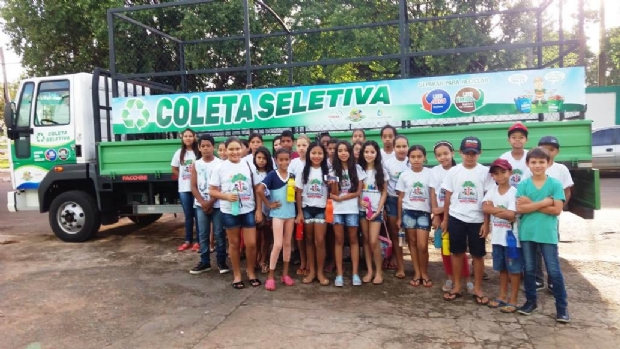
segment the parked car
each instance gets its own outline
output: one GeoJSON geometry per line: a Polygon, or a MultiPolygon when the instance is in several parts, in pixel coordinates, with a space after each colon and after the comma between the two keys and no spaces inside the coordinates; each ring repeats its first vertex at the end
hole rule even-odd
{"type": "Polygon", "coordinates": [[[620,149],[620,126],[612,126],[614,127],[601,128],[593,131],[592,138],[592,145],[593,167],[602,170],[620,170],[620,157],[619,153],[620,149]]]}

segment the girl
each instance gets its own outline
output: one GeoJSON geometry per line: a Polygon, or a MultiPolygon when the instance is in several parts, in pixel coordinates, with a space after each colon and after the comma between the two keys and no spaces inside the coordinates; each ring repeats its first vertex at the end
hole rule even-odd
{"type": "Polygon", "coordinates": [[[432,287],[433,283],[428,274],[428,264],[429,260],[428,247],[428,242],[430,227],[430,215],[431,209],[429,185],[431,181],[430,170],[424,167],[426,160],[426,149],[420,145],[412,145],[408,151],[408,158],[411,168],[400,175],[396,187],[398,194],[398,212],[397,225],[406,230],[412,260],[414,267],[414,277],[409,283],[416,288],[421,284],[425,287],[432,287]]]}
{"type": "Polygon", "coordinates": [[[226,147],[224,142],[220,142],[218,146],[218,156],[220,159],[221,160],[227,160],[226,151],[226,147]]]}
{"type": "MultiPolygon", "coordinates": [[[[433,217],[432,226],[438,228],[443,220],[445,191],[441,186],[447,172],[457,163],[454,159],[454,149],[452,144],[447,141],[439,141],[434,146],[434,153],[439,165],[435,166],[431,171],[431,182],[430,186],[431,198],[431,205],[433,217]]],[[[451,292],[453,285],[453,280],[451,256],[445,256],[442,254],[444,269],[447,276],[447,280],[442,288],[443,292],[451,292]]],[[[469,279],[470,275],[468,259],[466,254],[464,254],[462,277],[469,279]]],[[[473,292],[473,283],[467,281],[467,288],[473,292]]]]}
{"type": "Polygon", "coordinates": [[[197,220],[195,224],[195,211],[193,207],[194,199],[191,189],[191,180],[192,164],[201,157],[196,139],[196,135],[194,131],[188,128],[182,134],[181,145],[181,149],[176,151],[172,159],[171,163],[173,175],[178,178],[178,189],[180,201],[185,215],[185,241],[182,245],[178,247],[178,251],[184,251],[190,249],[196,252],[200,250],[199,239],[198,237],[199,233],[197,220]],[[193,240],[193,230],[196,225],[196,242],[192,247],[193,240]]]}
{"type": "Polygon", "coordinates": [[[351,142],[354,144],[357,142],[361,142],[362,144],[366,141],[365,136],[365,132],[363,129],[359,128],[353,130],[352,138],[351,142]]]}
{"type": "MultiPolygon", "coordinates": [[[[300,176],[306,162],[307,149],[310,144],[310,140],[308,136],[301,134],[296,141],[297,150],[299,157],[292,160],[289,168],[289,172],[293,174],[295,179],[300,176]]],[[[307,257],[306,252],[307,250],[304,238],[301,240],[297,240],[297,247],[299,252],[300,258],[300,266],[297,271],[297,275],[302,275],[307,276],[311,273],[307,263],[307,257]]],[[[299,210],[298,213],[302,213],[299,210]]]]}
{"type": "Polygon", "coordinates": [[[245,159],[251,163],[255,162],[254,161],[254,156],[256,151],[259,147],[263,146],[263,139],[261,135],[256,133],[252,133],[249,138],[248,154],[245,159]]]}
{"type": "Polygon", "coordinates": [[[355,162],[353,155],[353,150],[351,144],[346,141],[341,141],[337,143],[336,152],[336,157],[333,163],[333,168],[331,175],[337,177],[337,180],[330,180],[331,192],[330,197],[333,201],[334,213],[335,253],[335,257],[337,272],[337,276],[334,282],[335,286],[340,287],[344,286],[343,273],[344,225],[346,225],[350,244],[352,265],[353,270],[352,283],[355,286],[359,286],[363,283],[358,274],[359,258],[359,249],[357,232],[359,224],[359,216],[358,199],[361,193],[362,187],[362,181],[366,178],[365,174],[355,162]]]}
{"type": "Polygon", "coordinates": [[[325,248],[325,237],[327,226],[325,219],[325,211],[327,200],[327,188],[324,179],[329,173],[327,166],[326,150],[319,142],[313,142],[309,146],[305,156],[305,164],[302,171],[297,175],[295,180],[297,190],[296,194],[297,210],[298,213],[296,223],[304,223],[305,243],[307,254],[307,265],[309,268],[309,274],[303,279],[303,283],[307,284],[313,282],[315,278],[318,278],[320,284],[324,286],[329,285],[329,280],[324,276],[325,248]]]}
{"type": "Polygon", "coordinates": [[[368,272],[361,281],[368,284],[372,280],[375,285],[383,284],[381,251],[378,238],[383,220],[383,209],[387,196],[387,187],[386,182],[388,175],[382,165],[382,160],[378,144],[374,141],[368,141],[363,144],[362,153],[359,159],[359,165],[364,170],[366,177],[363,182],[363,186],[360,204],[360,224],[362,228],[364,253],[368,272]],[[369,204],[373,213],[369,220],[366,214],[369,204]],[[376,269],[376,274],[373,280],[373,271],[372,262],[374,261],[376,269]]]}
{"type": "Polygon", "coordinates": [[[261,281],[255,276],[256,248],[256,222],[261,222],[262,214],[260,209],[255,212],[255,208],[260,206],[261,202],[255,194],[256,184],[260,184],[260,179],[256,172],[254,165],[242,160],[241,155],[242,143],[237,137],[230,137],[225,142],[228,159],[215,171],[209,181],[210,188],[209,193],[212,197],[220,200],[220,206],[224,228],[227,234],[229,245],[229,253],[232,264],[234,276],[232,287],[236,289],[241,289],[245,287],[241,276],[239,252],[240,231],[243,227],[243,236],[246,252],[246,269],[251,287],[257,287],[261,285],[261,281]]]}
{"type": "MultiPolygon", "coordinates": [[[[394,157],[388,160],[384,159],[384,166],[389,176],[387,191],[388,196],[386,203],[386,209],[388,216],[388,227],[390,238],[393,242],[396,242],[398,237],[399,225],[397,225],[398,209],[398,197],[395,189],[398,180],[401,173],[405,172],[409,167],[407,161],[408,141],[405,136],[399,135],[394,140],[394,157]]],[[[403,252],[402,248],[395,243],[393,246],[392,260],[384,260],[384,269],[392,270],[397,269],[396,277],[400,279],[405,279],[403,252]]]]}
{"type": "Polygon", "coordinates": [[[395,139],[398,134],[396,128],[390,125],[386,125],[380,130],[380,135],[383,145],[381,152],[382,158],[386,161],[394,157],[395,142],[394,144],[395,139]]]}
{"type": "Polygon", "coordinates": [[[294,198],[290,201],[287,200],[287,191],[293,184],[288,182],[292,180],[289,170],[290,159],[291,155],[288,149],[281,149],[276,152],[276,158],[278,169],[270,172],[258,187],[258,194],[264,202],[268,202],[265,196],[265,190],[268,189],[271,197],[269,201],[270,214],[273,226],[274,245],[271,253],[268,279],[265,283],[265,288],[270,291],[276,290],[275,275],[275,270],[280,253],[283,249],[283,268],[281,282],[288,286],[292,286],[296,283],[288,274],[291,255],[291,243],[294,225],[295,213],[295,207],[294,198]]]}
{"type": "Polygon", "coordinates": [[[355,141],[353,145],[353,151],[356,164],[357,163],[359,163],[360,155],[363,144],[363,142],[361,141],[355,141]]]}
{"type": "MultiPolygon", "coordinates": [[[[273,235],[271,229],[271,222],[269,219],[269,207],[268,202],[262,201],[262,212],[264,217],[263,224],[257,227],[257,245],[260,250],[258,254],[259,265],[261,269],[261,273],[265,274],[269,272],[269,266],[266,262],[266,259],[269,254],[269,250],[273,239],[273,235]]],[[[257,173],[261,181],[274,169],[272,158],[267,148],[260,146],[254,153],[254,164],[257,169],[257,173]]],[[[270,195],[268,190],[265,190],[265,195],[268,199],[270,195]]]]}
{"type": "MultiPolygon", "coordinates": [[[[281,147],[281,136],[279,135],[274,138],[272,146],[272,152],[271,154],[275,155],[278,149],[279,150],[281,147]]],[[[275,165],[275,158],[272,159],[272,160],[275,165]]]]}

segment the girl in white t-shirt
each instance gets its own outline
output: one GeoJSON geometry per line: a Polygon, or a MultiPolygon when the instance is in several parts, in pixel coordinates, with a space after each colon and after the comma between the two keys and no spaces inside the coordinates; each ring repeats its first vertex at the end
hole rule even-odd
{"type": "MultiPolygon", "coordinates": [[[[257,245],[259,249],[258,257],[257,257],[261,273],[266,274],[269,272],[269,266],[266,260],[270,254],[270,247],[273,241],[273,235],[271,227],[271,222],[269,218],[269,209],[268,202],[263,202],[261,207],[264,219],[262,224],[257,225],[257,245]]],[[[271,155],[266,147],[261,146],[254,151],[254,164],[257,170],[257,174],[261,181],[264,180],[268,173],[274,170],[274,166],[271,155]]],[[[265,194],[266,198],[270,195],[268,190],[266,190],[265,194]]]]}
{"type": "Polygon", "coordinates": [[[183,208],[185,219],[185,243],[178,247],[178,251],[184,251],[191,248],[194,251],[200,251],[200,246],[198,240],[198,226],[195,222],[194,198],[191,189],[191,172],[193,163],[201,157],[196,139],[196,135],[194,131],[189,128],[182,132],[181,149],[177,150],[173,156],[171,163],[173,175],[178,178],[178,189],[180,201],[183,208]],[[195,225],[196,227],[196,242],[194,243],[194,235],[193,230],[195,225]]]}
{"type": "Polygon", "coordinates": [[[236,137],[229,137],[225,143],[228,157],[213,174],[209,182],[210,189],[209,195],[220,200],[220,207],[222,214],[223,225],[226,231],[229,243],[229,253],[232,264],[234,279],[232,285],[234,289],[243,289],[245,286],[242,280],[240,265],[239,248],[241,227],[243,230],[243,236],[246,252],[246,269],[251,287],[259,287],[262,283],[256,276],[255,272],[256,254],[256,224],[261,222],[263,217],[260,209],[262,201],[258,200],[255,192],[256,188],[261,182],[254,165],[243,160],[241,156],[242,148],[242,142],[236,137]],[[255,211],[257,206],[259,210],[255,211]]]}
{"type": "Polygon", "coordinates": [[[335,258],[337,270],[337,276],[334,282],[335,286],[340,287],[344,286],[343,271],[344,225],[346,225],[350,244],[351,256],[353,272],[352,283],[355,286],[360,286],[362,282],[358,274],[359,260],[359,247],[357,233],[359,222],[359,214],[358,199],[361,193],[362,187],[362,182],[365,178],[365,174],[358,165],[356,165],[351,144],[346,141],[339,141],[336,147],[336,155],[333,164],[333,169],[330,174],[338,179],[329,181],[331,192],[330,197],[333,201],[334,213],[335,253],[335,258]]]}
{"type": "Polygon", "coordinates": [[[374,141],[368,141],[363,144],[359,160],[359,164],[365,173],[366,177],[363,182],[362,194],[360,198],[360,224],[362,229],[364,254],[368,273],[364,277],[361,281],[368,283],[372,281],[374,285],[379,285],[383,283],[382,267],[382,259],[379,241],[379,235],[383,219],[383,209],[387,196],[387,182],[388,176],[387,171],[383,168],[381,155],[379,145],[374,141]],[[376,268],[376,273],[373,280],[373,260],[376,268]],[[370,217],[367,216],[371,213],[370,217]]]}
{"type": "MultiPolygon", "coordinates": [[[[295,176],[295,178],[300,175],[303,170],[306,160],[306,155],[308,148],[310,144],[310,140],[308,136],[303,134],[299,135],[296,141],[296,150],[299,155],[299,157],[292,160],[289,166],[289,172],[295,176]]],[[[297,248],[299,252],[300,260],[300,265],[297,271],[297,275],[301,275],[305,276],[309,275],[310,271],[307,263],[306,246],[305,239],[300,240],[296,240],[297,248]]]]}
{"type": "Polygon", "coordinates": [[[386,161],[394,157],[395,155],[395,144],[396,138],[398,134],[396,128],[390,125],[385,125],[380,132],[380,136],[383,144],[383,148],[381,150],[381,155],[383,160],[386,161]]]}
{"type": "Polygon", "coordinates": [[[327,226],[325,212],[328,197],[327,186],[325,179],[328,173],[326,150],[319,142],[313,142],[308,146],[305,156],[306,161],[303,168],[295,177],[296,191],[297,215],[296,223],[303,222],[308,271],[307,275],[303,280],[304,284],[312,283],[317,277],[320,284],[325,286],[329,285],[329,281],[324,274],[324,265],[326,253],[325,244],[325,238],[327,226]]]}
{"type": "Polygon", "coordinates": [[[431,210],[430,195],[431,171],[423,166],[427,163],[426,150],[422,145],[412,145],[408,151],[408,158],[411,168],[400,175],[396,188],[398,195],[398,212],[397,225],[406,231],[409,247],[414,268],[414,277],[409,283],[415,287],[422,285],[426,287],[432,287],[433,283],[428,274],[428,265],[429,261],[428,246],[429,233],[431,226],[431,210]]]}

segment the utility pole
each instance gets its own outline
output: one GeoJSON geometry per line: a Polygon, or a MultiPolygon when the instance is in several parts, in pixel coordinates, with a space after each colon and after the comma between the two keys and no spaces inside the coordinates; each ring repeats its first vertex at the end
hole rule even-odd
{"type": "Polygon", "coordinates": [[[2,67],[4,90],[3,95],[5,103],[6,104],[10,103],[9,88],[7,80],[6,67],[4,56],[3,47],[0,47],[0,64],[2,67]]]}
{"type": "Polygon", "coordinates": [[[606,54],[606,36],[605,13],[605,0],[600,0],[600,27],[599,48],[598,67],[599,65],[598,74],[598,86],[606,86],[607,59],[606,54]]]}

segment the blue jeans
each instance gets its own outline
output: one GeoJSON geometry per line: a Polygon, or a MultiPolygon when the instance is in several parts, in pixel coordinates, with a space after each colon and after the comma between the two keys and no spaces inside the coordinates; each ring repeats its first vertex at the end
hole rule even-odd
{"type": "Polygon", "coordinates": [[[528,241],[521,241],[525,267],[525,273],[524,282],[526,299],[533,302],[537,302],[536,277],[536,255],[538,248],[542,255],[548,275],[550,281],[553,285],[553,292],[556,302],[556,308],[566,308],[568,304],[566,291],[563,276],[561,271],[558,253],[558,246],[554,244],[547,244],[528,241]]]}
{"type": "MultiPolygon", "coordinates": [[[[190,192],[179,192],[179,196],[182,207],[184,212],[185,218],[185,241],[190,243],[194,242],[193,236],[194,222],[195,218],[194,201],[194,195],[190,192]]],[[[198,223],[196,220],[196,236],[198,240],[199,234],[199,230],[198,223]]]]}
{"type": "Polygon", "coordinates": [[[210,265],[210,242],[211,222],[213,225],[214,237],[216,244],[216,259],[218,264],[225,264],[227,258],[226,245],[227,245],[225,232],[223,228],[222,218],[222,214],[219,208],[214,208],[212,214],[207,214],[198,206],[195,210],[196,218],[198,223],[199,229],[200,253],[201,263],[210,265]]]}

